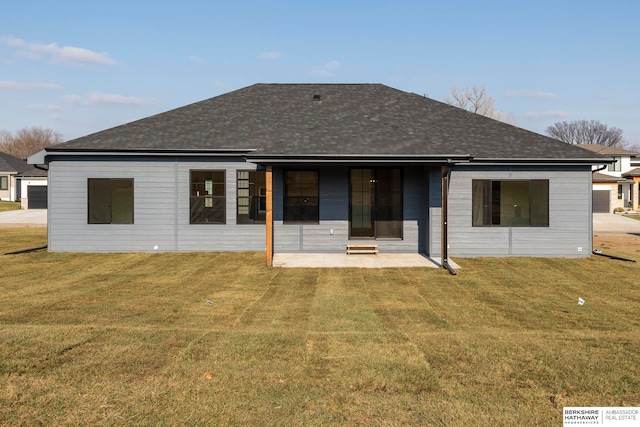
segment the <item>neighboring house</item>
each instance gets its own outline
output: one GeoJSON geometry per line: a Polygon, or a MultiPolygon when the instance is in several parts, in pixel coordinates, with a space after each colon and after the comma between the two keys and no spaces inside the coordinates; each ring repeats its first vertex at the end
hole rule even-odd
{"type": "Polygon", "coordinates": [[[265,251],[270,266],[273,253],[304,252],[345,252],[348,245],[370,245],[381,252],[422,253],[431,257],[466,256],[526,256],[585,257],[591,254],[592,238],[591,194],[592,165],[608,161],[601,155],[415,94],[406,93],[380,84],[258,84],[48,148],[28,159],[33,163],[49,166],[49,251],[265,251]]]}
{"type": "Polygon", "coordinates": [[[13,202],[20,201],[22,209],[38,209],[47,207],[47,171],[28,164],[23,160],[5,153],[0,152],[0,200],[13,202]]]}
{"type": "Polygon", "coordinates": [[[614,163],[595,165],[593,179],[593,212],[601,213],[612,212],[617,209],[637,209],[639,204],[637,183],[640,179],[639,171],[632,167],[632,159],[638,153],[618,147],[612,147],[596,144],[580,144],[576,146],[614,159],[614,163]]]}

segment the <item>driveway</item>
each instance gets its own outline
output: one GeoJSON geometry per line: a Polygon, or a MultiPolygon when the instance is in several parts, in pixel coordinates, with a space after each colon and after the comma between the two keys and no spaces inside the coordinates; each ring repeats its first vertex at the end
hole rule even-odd
{"type": "Polygon", "coordinates": [[[634,219],[628,218],[623,215],[619,215],[607,213],[593,213],[593,233],[597,235],[618,235],[633,234],[640,235],[640,221],[634,219]]]}
{"type": "Polygon", "coordinates": [[[33,209],[31,210],[17,210],[2,212],[0,212],[0,227],[7,227],[14,226],[12,227],[25,226],[47,226],[47,209],[33,209]]]}

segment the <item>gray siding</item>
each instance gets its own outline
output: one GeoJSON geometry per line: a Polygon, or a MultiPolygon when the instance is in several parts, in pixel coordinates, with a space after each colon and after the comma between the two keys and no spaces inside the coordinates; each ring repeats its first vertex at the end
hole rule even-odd
{"type": "MultiPolygon", "coordinates": [[[[91,252],[138,251],[171,251],[263,251],[265,247],[265,224],[236,224],[236,178],[238,169],[255,169],[256,165],[237,159],[170,158],[150,160],[146,159],[85,159],[57,160],[50,163],[49,186],[49,249],[53,251],[87,251],[91,252]],[[134,224],[87,224],[87,182],[87,178],[134,178],[134,224]],[[195,169],[221,169],[226,171],[226,224],[189,224],[189,171],[195,169]]],[[[449,191],[449,253],[451,257],[482,256],[557,256],[570,257],[589,256],[592,247],[591,224],[591,172],[589,167],[519,168],[476,167],[456,167],[452,173],[449,191]],[[472,179],[548,179],[550,195],[550,227],[471,227],[472,179]]],[[[320,224],[283,224],[283,168],[274,168],[273,206],[274,210],[274,252],[344,252],[349,241],[349,166],[318,166],[320,182],[320,224]]],[[[358,243],[376,243],[381,252],[421,252],[436,257],[441,256],[441,206],[440,167],[407,166],[403,168],[403,239],[353,240],[358,243]]]]}
{"type": "Polygon", "coordinates": [[[231,159],[218,161],[195,159],[190,160],[180,159],[96,161],[87,160],[59,161],[50,162],[49,191],[49,249],[53,251],[78,251],[101,252],[124,251],[153,251],[156,245],[159,251],[232,251],[237,250],[262,251],[265,247],[265,226],[248,224],[236,225],[236,169],[256,169],[255,165],[231,159]],[[134,224],[87,224],[87,182],[87,178],[134,178],[134,224]],[[189,173],[190,169],[226,169],[226,224],[189,224],[189,173]]]}
{"type": "Polygon", "coordinates": [[[428,236],[428,250],[427,255],[434,257],[442,257],[441,245],[442,232],[441,185],[441,172],[440,168],[433,168],[428,171],[429,175],[428,186],[428,236]]]}
{"type": "Polygon", "coordinates": [[[591,187],[591,175],[590,166],[581,168],[555,167],[519,169],[501,168],[459,167],[453,170],[449,192],[449,253],[450,257],[489,256],[534,256],[557,257],[584,257],[590,255],[592,246],[591,187]],[[549,227],[475,227],[471,226],[472,204],[472,179],[490,179],[497,180],[520,179],[549,179],[549,227]]]}
{"type": "MultiPolygon", "coordinates": [[[[329,252],[344,253],[349,242],[349,166],[333,166],[329,167],[309,167],[319,171],[320,210],[320,224],[283,224],[283,168],[274,168],[274,252],[329,252]]],[[[353,240],[354,243],[365,244],[369,243],[377,244],[380,252],[395,253],[404,253],[425,252],[427,244],[425,206],[425,196],[426,180],[424,167],[403,167],[403,239],[353,240]]]]}
{"type": "MultiPolygon", "coordinates": [[[[181,159],[137,160],[58,160],[50,163],[49,249],[53,251],[87,251],[91,252],[138,251],[166,251],[262,251],[265,247],[265,225],[236,224],[236,170],[241,169],[255,169],[256,165],[237,160],[181,159]],[[87,182],[87,178],[134,178],[134,224],[87,224],[87,182]],[[189,171],[197,169],[223,169],[226,173],[226,224],[189,224],[189,171]]],[[[283,168],[274,168],[274,252],[345,252],[349,239],[349,166],[329,166],[319,168],[320,186],[320,224],[282,224],[283,196],[283,168]]],[[[376,239],[380,252],[425,252],[427,247],[425,190],[427,178],[423,167],[408,167],[403,169],[403,239],[376,239]]]]}

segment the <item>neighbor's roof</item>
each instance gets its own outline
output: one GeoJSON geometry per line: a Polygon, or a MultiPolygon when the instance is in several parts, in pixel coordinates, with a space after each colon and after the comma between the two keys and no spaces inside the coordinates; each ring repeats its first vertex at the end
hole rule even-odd
{"type": "Polygon", "coordinates": [[[418,95],[405,92],[379,84],[258,84],[47,148],[47,153],[70,151],[94,151],[98,152],[139,151],[247,150],[247,157],[380,156],[472,156],[476,159],[600,159],[600,155],[556,140],[418,95]]]}
{"type": "Polygon", "coordinates": [[[633,169],[628,171],[622,174],[623,177],[627,177],[628,176],[632,177],[636,176],[640,176],[640,168],[635,168],[633,169]]]}
{"type": "Polygon", "coordinates": [[[592,181],[595,182],[615,182],[626,181],[626,179],[619,177],[598,172],[594,172],[592,177],[592,181]]]}
{"type": "Polygon", "coordinates": [[[34,167],[28,164],[23,160],[11,155],[1,152],[0,153],[0,172],[3,172],[17,175],[18,176],[47,176],[47,172],[43,170],[34,167]]]}
{"type": "Polygon", "coordinates": [[[620,147],[610,146],[606,146],[598,144],[578,144],[575,146],[586,149],[590,151],[609,156],[618,155],[625,155],[634,156],[638,154],[637,152],[625,149],[620,147]]]}

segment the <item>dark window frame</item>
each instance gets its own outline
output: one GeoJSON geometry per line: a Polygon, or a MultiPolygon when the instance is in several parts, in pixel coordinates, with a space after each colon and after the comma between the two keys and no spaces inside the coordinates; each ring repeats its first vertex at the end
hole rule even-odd
{"type": "Polygon", "coordinates": [[[236,172],[236,224],[265,224],[266,220],[266,171],[260,170],[238,169],[236,172]],[[241,190],[247,190],[247,195],[241,195],[241,190]],[[247,178],[242,177],[246,172],[247,178]],[[246,187],[244,186],[246,181],[246,187]]]}
{"type": "Polygon", "coordinates": [[[227,174],[225,169],[191,169],[189,172],[189,216],[190,224],[226,224],[226,201],[227,191],[226,180],[227,174]],[[211,188],[207,189],[207,182],[206,178],[201,182],[194,182],[194,174],[211,174],[211,188]],[[214,175],[222,173],[222,180],[218,181],[214,180],[214,175]],[[222,189],[223,195],[215,195],[216,190],[222,189]],[[201,191],[208,192],[200,196],[201,191]],[[199,188],[200,184],[204,188],[199,188]]]}
{"type": "Polygon", "coordinates": [[[320,224],[320,174],[318,169],[285,169],[283,172],[283,224],[320,224]],[[289,182],[288,175],[297,173],[315,173],[315,190],[316,194],[300,195],[289,195],[292,190],[289,186],[289,182]],[[310,219],[295,218],[304,215],[304,204],[316,209],[306,209],[306,213],[314,212],[310,219]],[[314,198],[317,203],[314,205],[308,205],[309,201],[313,202],[314,198]]]}
{"type": "Polygon", "coordinates": [[[9,176],[5,175],[1,176],[0,177],[0,190],[5,191],[9,189],[9,176]]]}
{"type": "Polygon", "coordinates": [[[87,224],[122,224],[127,225],[135,223],[135,183],[134,178],[87,178],[87,224]],[[130,183],[130,195],[129,189],[119,188],[113,184],[130,183]],[[118,211],[122,208],[131,209],[124,215],[125,220],[118,219],[122,216],[118,211]],[[100,183],[104,191],[100,192],[100,183]],[[122,199],[122,194],[124,194],[127,199],[122,199]],[[122,190],[126,190],[127,193],[120,193],[122,190]],[[114,211],[119,213],[114,215],[114,211]],[[114,206],[117,202],[118,206],[114,206]]]}
{"type": "MultiPolygon", "coordinates": [[[[519,227],[547,228],[550,226],[549,179],[529,179],[498,180],[472,179],[472,206],[471,221],[473,227],[519,227]],[[527,183],[527,222],[518,224],[512,222],[502,223],[503,218],[502,213],[503,206],[501,203],[503,183],[509,184],[527,183]],[[545,188],[533,188],[541,185],[545,188]],[[545,200],[538,199],[545,196],[545,200]]],[[[518,210],[518,204],[513,204],[514,213],[512,218],[520,218],[523,212],[518,210]]],[[[514,195],[507,193],[506,197],[514,195]]],[[[508,220],[509,216],[504,217],[508,220]]]]}

